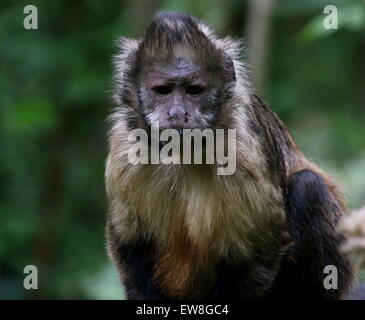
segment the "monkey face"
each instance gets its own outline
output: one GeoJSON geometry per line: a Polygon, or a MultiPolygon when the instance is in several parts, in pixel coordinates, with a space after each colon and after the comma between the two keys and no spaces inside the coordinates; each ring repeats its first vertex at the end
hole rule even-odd
{"type": "Polygon", "coordinates": [[[222,89],[218,79],[214,78],[213,73],[206,69],[198,66],[188,59],[178,58],[175,62],[166,66],[155,66],[146,71],[141,74],[139,94],[142,114],[147,125],[151,125],[154,122],[159,122],[160,129],[203,129],[211,127],[218,113],[221,102],[220,93],[222,89]]]}

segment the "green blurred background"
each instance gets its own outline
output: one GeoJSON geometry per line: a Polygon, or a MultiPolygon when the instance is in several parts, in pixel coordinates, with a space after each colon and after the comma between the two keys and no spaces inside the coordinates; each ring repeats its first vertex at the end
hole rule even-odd
{"type": "Polygon", "coordinates": [[[107,150],[106,139],[107,126],[105,119],[113,106],[110,100],[111,80],[111,57],[115,52],[114,41],[121,35],[139,38],[156,10],[182,11],[203,18],[223,35],[227,34],[247,39],[246,57],[252,64],[252,77],[258,88],[258,92],[288,125],[297,141],[308,157],[328,170],[340,180],[352,209],[365,204],[365,4],[363,0],[330,1],[339,8],[339,30],[327,30],[323,28],[323,9],[328,1],[310,0],[245,1],[241,0],[152,0],[114,1],[80,0],[27,1],[1,0],[0,9],[0,299],[91,299],[121,298],[123,294],[116,273],[106,255],[104,229],[106,206],[103,177],[104,165],[107,150]],[[38,7],[39,30],[25,30],[23,26],[23,8],[27,3],[38,7]],[[38,266],[39,290],[25,290],[23,286],[23,268],[30,264],[38,266]]]}

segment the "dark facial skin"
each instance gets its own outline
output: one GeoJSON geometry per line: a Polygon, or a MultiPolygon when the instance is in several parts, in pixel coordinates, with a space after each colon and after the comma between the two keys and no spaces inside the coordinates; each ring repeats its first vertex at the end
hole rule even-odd
{"type": "Polygon", "coordinates": [[[180,59],[172,65],[168,67],[155,67],[147,72],[142,77],[140,95],[146,124],[149,124],[154,121],[158,121],[161,129],[171,128],[178,129],[190,128],[188,129],[198,128],[203,129],[209,127],[215,116],[219,105],[219,101],[218,97],[219,87],[213,76],[206,71],[190,62],[185,59],[180,59]]]}

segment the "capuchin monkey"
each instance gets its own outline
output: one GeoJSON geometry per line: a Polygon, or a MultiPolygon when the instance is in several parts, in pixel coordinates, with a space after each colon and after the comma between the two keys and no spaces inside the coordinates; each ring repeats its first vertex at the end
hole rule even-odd
{"type": "Polygon", "coordinates": [[[109,137],[109,153],[106,165],[106,186],[109,204],[107,223],[107,237],[109,254],[117,268],[129,299],[239,299],[246,300],[269,299],[341,299],[352,285],[353,273],[349,261],[338,251],[344,239],[336,229],[337,220],[347,211],[337,186],[329,176],[305,158],[282,122],[250,89],[245,66],[239,59],[240,45],[229,38],[219,39],[211,29],[194,17],[175,13],[158,13],[141,40],[120,39],[120,52],[115,58],[115,100],[117,107],[111,117],[112,125],[109,137]],[[230,175],[217,175],[216,164],[133,164],[127,159],[132,142],[127,138],[133,129],[144,129],[148,133],[153,121],[158,121],[161,129],[236,129],[236,171],[230,175]],[[329,285],[325,283],[328,276],[332,277],[329,285]]]}

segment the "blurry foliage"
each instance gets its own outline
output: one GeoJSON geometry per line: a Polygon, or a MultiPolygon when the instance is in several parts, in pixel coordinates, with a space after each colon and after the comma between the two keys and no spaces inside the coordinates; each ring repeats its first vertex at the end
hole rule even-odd
{"type": "MultiPolygon", "coordinates": [[[[339,24],[338,28],[342,30],[346,30],[355,32],[357,31],[362,32],[365,28],[365,3],[357,0],[349,0],[345,2],[334,1],[334,2],[330,4],[336,4],[338,9],[338,16],[339,24]]],[[[312,41],[324,37],[331,35],[332,33],[337,31],[334,29],[330,30],[326,30],[323,26],[323,12],[314,18],[310,20],[301,33],[299,34],[298,39],[302,41],[312,41]]]]}
{"type": "MultiPolygon", "coordinates": [[[[107,127],[105,119],[112,106],[109,97],[111,85],[111,55],[115,53],[114,42],[118,35],[138,37],[157,9],[184,11],[205,19],[223,34],[243,36],[247,6],[244,0],[213,0],[109,1],[33,0],[39,11],[39,31],[26,31],[23,27],[23,8],[26,3],[21,1],[2,0],[0,6],[0,260],[0,298],[91,298],[102,299],[123,297],[116,273],[108,260],[105,248],[104,226],[106,207],[103,178],[107,127]],[[22,286],[24,265],[35,264],[39,270],[39,290],[35,292],[25,291],[22,286]]],[[[307,156],[332,172],[342,182],[352,206],[357,207],[365,203],[365,10],[363,1],[332,1],[339,9],[339,30],[333,32],[322,29],[323,7],[328,3],[321,0],[291,1],[277,1],[273,19],[269,57],[269,72],[266,91],[260,93],[287,124],[307,156]]]]}

